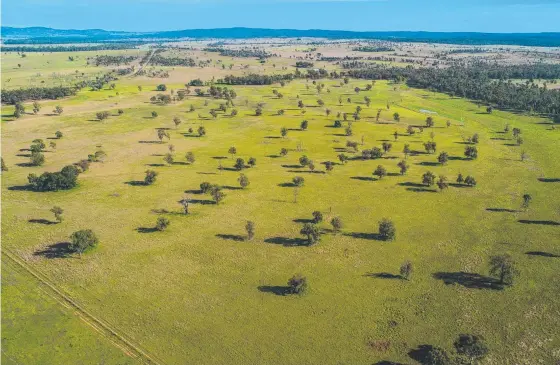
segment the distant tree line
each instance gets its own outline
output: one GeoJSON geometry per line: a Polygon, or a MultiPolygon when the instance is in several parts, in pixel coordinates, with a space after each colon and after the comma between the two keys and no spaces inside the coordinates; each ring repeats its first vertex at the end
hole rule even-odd
{"type": "Polygon", "coordinates": [[[362,46],[360,47],[356,47],[352,49],[352,51],[363,52],[390,52],[395,51],[393,48],[384,46],[362,46]]]}
{"type": "Polygon", "coordinates": [[[37,53],[44,52],[67,52],[88,51],[117,50],[132,49],[136,47],[139,43],[130,43],[112,44],[106,43],[108,44],[90,45],[70,45],[66,46],[58,45],[47,46],[43,45],[31,46],[13,46],[3,47],[1,51],[5,52],[37,53]]]}
{"type": "Polygon", "coordinates": [[[1,90],[1,102],[7,104],[14,104],[28,100],[58,99],[76,94],[78,89],[75,87],[69,87],[56,86],[52,87],[40,87],[24,88],[9,90],[1,90]]]}
{"type": "Polygon", "coordinates": [[[110,55],[99,55],[94,58],[93,63],[97,66],[107,66],[116,65],[127,64],[135,60],[137,58],[133,56],[128,56],[120,55],[116,56],[110,55]]]}
{"type": "Polygon", "coordinates": [[[268,85],[283,81],[288,81],[294,78],[294,74],[288,73],[290,74],[263,75],[259,74],[251,74],[244,76],[239,76],[229,75],[217,81],[218,83],[234,85],[268,85]]]}
{"type": "Polygon", "coordinates": [[[250,58],[265,58],[272,56],[264,50],[260,49],[252,49],[248,48],[238,49],[230,49],[218,47],[208,47],[203,49],[203,51],[212,52],[216,52],[223,56],[227,57],[250,58]]]}
{"type": "Polygon", "coordinates": [[[195,60],[191,58],[168,57],[164,57],[158,54],[154,54],[149,63],[153,65],[166,66],[177,66],[194,67],[197,65],[195,60]]]}
{"type": "MultiPolygon", "coordinates": [[[[530,66],[490,66],[482,64],[468,67],[455,67],[443,69],[427,68],[415,69],[411,67],[402,68],[392,67],[394,68],[381,67],[346,71],[340,75],[371,80],[383,80],[406,81],[408,85],[412,87],[432,90],[447,93],[454,96],[464,97],[486,103],[495,105],[503,109],[510,109],[554,115],[560,113],[560,91],[548,89],[544,86],[539,86],[529,81],[525,83],[516,83],[504,80],[514,78],[532,79],[530,78],[554,79],[560,76],[560,65],[547,65],[543,64],[530,66]]],[[[330,74],[335,77],[339,75],[330,74]]]]}

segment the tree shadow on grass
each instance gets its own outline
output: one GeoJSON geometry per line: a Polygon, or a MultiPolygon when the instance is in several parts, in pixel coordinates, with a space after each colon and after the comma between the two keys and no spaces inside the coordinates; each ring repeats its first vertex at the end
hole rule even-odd
{"type": "Polygon", "coordinates": [[[269,243],[275,244],[279,244],[287,247],[302,246],[308,246],[308,242],[306,239],[298,238],[279,237],[274,237],[265,239],[264,242],[269,243]]]}
{"type": "Polygon", "coordinates": [[[541,251],[527,251],[529,252],[525,252],[525,254],[533,256],[538,256],[554,258],[560,258],[560,255],[555,254],[541,251]]]}
{"type": "Polygon", "coordinates": [[[131,186],[147,186],[147,184],[143,181],[137,180],[133,180],[135,181],[128,181],[124,183],[131,186]]]}
{"type": "Polygon", "coordinates": [[[386,360],[382,360],[382,361],[377,362],[372,365],[405,365],[407,364],[395,362],[386,360]]]}
{"type": "Polygon", "coordinates": [[[289,182],[285,183],[281,183],[277,185],[280,187],[293,187],[297,186],[293,183],[289,182]]]}
{"type": "Polygon", "coordinates": [[[293,219],[293,222],[297,223],[301,223],[303,224],[308,223],[312,223],[314,222],[313,219],[297,218],[299,219],[293,219]]]}
{"type": "Polygon", "coordinates": [[[198,195],[203,193],[202,190],[198,189],[192,189],[190,190],[185,190],[184,192],[188,194],[194,194],[198,195]]]}
{"type": "Polygon", "coordinates": [[[281,166],[281,167],[285,168],[296,169],[300,169],[304,167],[300,165],[288,165],[284,164],[282,165],[281,166]]]}
{"type": "Polygon", "coordinates": [[[225,156],[213,156],[212,159],[218,160],[227,159],[227,157],[225,156]]]}
{"type": "Polygon", "coordinates": [[[72,254],[72,250],[70,248],[70,242],[60,242],[58,243],[52,244],[41,250],[36,251],[32,254],[35,256],[42,256],[49,259],[64,258],[68,257],[72,254]]]}
{"type": "Polygon", "coordinates": [[[519,212],[518,210],[503,208],[486,208],[486,211],[495,212],[502,212],[515,213],[519,212]]]}
{"type": "Polygon", "coordinates": [[[281,296],[284,296],[288,294],[290,289],[288,286],[274,286],[262,285],[264,286],[259,286],[258,289],[261,292],[266,293],[270,293],[281,296]]]}
{"type": "Polygon", "coordinates": [[[416,163],[416,165],[425,166],[440,166],[442,165],[438,162],[429,162],[423,161],[425,162],[416,163]]]}
{"type": "Polygon", "coordinates": [[[457,188],[471,188],[474,187],[469,185],[457,183],[449,183],[449,186],[457,188]]]}
{"type": "Polygon", "coordinates": [[[8,190],[13,191],[34,191],[31,185],[27,184],[29,185],[24,185],[14,186],[8,187],[8,190]]]}
{"type": "Polygon", "coordinates": [[[193,204],[210,205],[215,205],[216,203],[216,202],[212,200],[202,199],[190,199],[189,202],[193,204]]]}
{"type": "Polygon", "coordinates": [[[349,178],[351,179],[363,181],[376,181],[378,180],[372,177],[353,176],[349,178]]]}
{"type": "Polygon", "coordinates": [[[59,223],[57,222],[44,219],[29,219],[28,222],[31,223],[41,224],[48,225],[53,225],[59,223]]]}
{"type": "Polygon", "coordinates": [[[288,170],[288,172],[293,173],[299,173],[316,174],[323,174],[327,173],[325,171],[321,171],[315,170],[314,171],[308,170],[304,171],[298,170],[288,170]]]}
{"type": "Polygon", "coordinates": [[[234,186],[225,185],[221,186],[223,189],[228,190],[243,190],[243,188],[238,186],[234,186]]]}
{"type": "Polygon", "coordinates": [[[537,179],[541,182],[552,183],[556,182],[556,183],[560,182],[560,178],[539,178],[537,179]]]}
{"type": "Polygon", "coordinates": [[[151,233],[159,231],[154,227],[139,227],[135,230],[139,233],[151,233]]]}
{"type": "Polygon", "coordinates": [[[263,138],[268,139],[279,139],[283,137],[278,136],[266,136],[263,138]]]}
{"type": "Polygon", "coordinates": [[[245,237],[241,236],[242,235],[224,234],[216,234],[215,236],[222,239],[227,240],[231,240],[239,242],[245,240],[245,237]]]}
{"type": "Polygon", "coordinates": [[[363,275],[367,277],[368,277],[384,279],[403,279],[401,275],[397,275],[389,273],[383,272],[379,273],[367,273],[363,275]]]}
{"type": "Polygon", "coordinates": [[[162,167],[166,165],[163,164],[153,163],[151,164],[146,164],[146,166],[153,167],[162,167]]]}
{"type": "Polygon", "coordinates": [[[433,358],[430,354],[434,348],[434,347],[435,346],[423,344],[425,345],[420,345],[415,349],[410,350],[408,353],[409,357],[414,360],[423,365],[430,365],[434,364],[431,359],[433,358]]]}
{"type": "Polygon", "coordinates": [[[408,188],[405,190],[415,192],[423,192],[436,193],[437,191],[432,189],[424,188],[408,188]]]}
{"type": "Polygon", "coordinates": [[[32,167],[37,166],[32,163],[27,162],[29,163],[17,163],[16,166],[23,167],[32,167]]]}
{"type": "Polygon", "coordinates": [[[518,220],[519,223],[528,224],[543,225],[560,226],[560,223],[555,221],[545,220],[518,220]]]}
{"type": "Polygon", "coordinates": [[[30,158],[31,156],[31,154],[16,154],[16,156],[21,157],[25,157],[30,158]]]}
{"type": "Polygon", "coordinates": [[[190,163],[181,161],[175,161],[171,164],[174,165],[184,165],[182,166],[190,165],[190,163]]]}
{"type": "Polygon", "coordinates": [[[283,156],[278,155],[267,155],[264,157],[273,158],[279,158],[283,156]]]}
{"type": "Polygon", "coordinates": [[[163,141],[155,141],[141,140],[139,141],[138,142],[138,143],[145,144],[163,144],[163,141]]]}
{"type": "Polygon", "coordinates": [[[349,233],[345,233],[342,235],[354,238],[370,240],[382,240],[381,236],[377,233],[373,233],[355,232],[351,232],[349,233]]]}
{"type": "Polygon", "coordinates": [[[493,278],[474,273],[460,272],[439,272],[432,274],[435,279],[441,280],[447,285],[457,284],[467,288],[476,289],[482,289],[501,290],[505,287],[498,280],[493,278]]]}
{"type": "Polygon", "coordinates": [[[406,182],[401,182],[403,183],[399,183],[396,185],[410,187],[415,187],[420,188],[425,187],[425,185],[420,183],[406,182]]]}

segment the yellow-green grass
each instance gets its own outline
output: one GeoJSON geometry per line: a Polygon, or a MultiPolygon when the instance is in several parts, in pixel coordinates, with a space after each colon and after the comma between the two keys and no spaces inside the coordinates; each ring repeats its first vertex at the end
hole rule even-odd
{"type": "Polygon", "coordinates": [[[307,91],[304,81],[295,81],[282,88],[283,99],[274,98],[271,87],[236,87],[238,116],[210,118],[207,111],[223,102],[194,97],[165,107],[148,104],[151,91],[123,93],[119,101],[126,113],[96,122],[95,111],[116,109],[110,91],[86,92],[58,103],[69,108],[62,116],[29,115],[2,125],[2,153],[10,170],[2,175],[2,243],[48,277],[95,314],[107,320],[168,364],[231,364],[369,364],[382,360],[410,362],[406,352],[424,343],[451,349],[454,338],[461,333],[481,334],[487,339],[492,363],[549,363],[558,360],[558,258],[526,255],[528,251],[557,253],[560,234],[558,225],[524,224],[518,220],[560,222],[558,183],[537,180],[560,178],[560,164],[556,156],[560,135],[540,118],[497,111],[490,115],[464,99],[378,82],[371,91],[356,95],[354,88],[368,83],[362,79],[339,88],[339,81],[322,80],[332,92],[318,96],[312,85],[307,91]],[[468,272],[488,275],[488,257],[509,252],[521,273],[513,286],[500,291],[447,285],[431,276],[437,272],[468,272]],[[28,174],[57,170],[96,151],[98,144],[109,155],[104,163],[94,163],[74,190],[51,193],[39,193],[9,188],[25,185],[28,174]],[[405,143],[420,152],[433,130],[439,151],[461,158],[465,147],[461,136],[480,135],[477,160],[453,160],[444,166],[434,165],[438,154],[409,156],[409,174],[369,180],[376,165],[383,165],[395,176],[405,143]],[[360,149],[380,146],[383,140],[391,140],[394,149],[382,160],[352,160],[328,173],[310,173],[296,166],[301,155],[309,156],[321,172],[325,170],[321,162],[336,160],[347,140],[361,141],[363,135],[365,143],[360,149]],[[218,205],[200,203],[212,198],[195,192],[203,181],[235,187],[240,172],[218,169],[219,164],[230,169],[235,162],[227,151],[233,145],[241,158],[256,157],[258,166],[243,171],[252,182],[246,190],[224,189],[228,196],[218,205]],[[37,253],[52,244],[66,241],[73,231],[92,228],[100,238],[100,247],[80,258],[48,259],[37,253]],[[322,210],[326,221],[338,215],[346,225],[340,234],[324,233],[318,245],[287,247],[280,243],[302,237],[298,220],[311,218],[313,210],[322,210]],[[16,156],[36,138],[52,137],[57,129],[65,133],[43,167],[19,167],[29,158],[16,156]],[[458,173],[474,176],[479,184],[475,188],[451,187],[445,192],[426,192],[407,183],[418,184],[427,170],[454,180],[458,173]],[[301,273],[309,279],[311,291],[304,297],[277,296],[258,287],[283,286],[294,273],[301,273]],[[344,137],[344,128],[331,128],[338,111],[352,113],[358,104],[363,108],[361,121],[353,123],[353,137],[344,137]],[[397,240],[386,242],[368,238],[377,233],[379,219],[391,218],[397,226],[397,240]],[[412,260],[415,270],[410,281],[375,278],[368,274],[397,273],[404,260],[412,260]],[[194,165],[148,166],[163,163],[169,144],[175,145],[176,160],[184,163],[187,150],[195,153],[194,165]],[[435,111],[436,126],[410,136],[405,135],[407,125],[423,125],[426,117],[419,109],[435,111]],[[49,210],[55,204],[66,210],[64,223],[47,225],[28,222],[33,219],[54,220],[49,210]],[[159,171],[158,181],[152,186],[132,186],[126,183],[143,179],[146,168],[159,171]],[[522,129],[525,143],[517,148],[509,135],[500,133],[506,124],[522,129]],[[139,233],[137,228],[151,228],[162,214],[172,222],[165,232],[139,233]],[[199,203],[191,204],[191,215],[182,215],[178,202],[186,192],[199,203]],[[257,225],[253,241],[237,241],[249,219],[257,225]],[[306,177],[295,204],[292,187],[283,187],[295,176],[306,177]],[[169,127],[170,143],[139,143],[157,141],[156,128],[169,127]],[[280,127],[297,129],[304,118],[310,122],[308,131],[290,130],[286,139],[280,138],[280,127]],[[187,129],[205,125],[208,135],[200,138],[188,135],[187,129]],[[534,196],[529,211],[520,210],[523,193],[534,196]],[[388,351],[376,350],[375,341],[390,341],[388,351]],[[255,103],[265,102],[263,116],[254,116],[255,103]],[[308,106],[304,116],[297,106],[297,94],[308,106]],[[172,117],[179,116],[184,122],[175,130],[172,117]],[[378,108],[382,108],[381,123],[374,123],[378,108]],[[400,112],[401,122],[392,122],[392,113],[400,112]],[[366,94],[373,100],[369,108],[362,101],[366,94]],[[291,149],[286,157],[278,157],[281,148],[291,149]],[[531,159],[521,162],[520,153],[525,150],[531,159]],[[88,106],[91,97],[99,101],[99,107],[88,106]],[[325,100],[325,107],[315,107],[318,97],[325,100]],[[328,119],[324,112],[326,106],[334,112],[328,119]],[[284,116],[275,115],[278,108],[287,110],[284,116]],[[153,109],[160,113],[156,119],[149,116],[153,109]],[[487,209],[519,210],[514,213],[487,209]],[[197,111],[187,112],[192,103],[197,111]]]}
{"type": "Polygon", "coordinates": [[[1,360],[3,364],[77,364],[131,364],[138,363],[134,359],[126,355],[107,339],[103,338],[71,310],[63,306],[54,298],[48,295],[49,289],[43,286],[32,276],[12,261],[3,257],[2,262],[2,356],[1,360]]]}
{"type": "Polygon", "coordinates": [[[1,54],[2,66],[2,89],[9,89],[35,87],[48,87],[73,84],[80,81],[92,79],[99,75],[103,75],[115,66],[104,67],[104,66],[87,65],[88,58],[94,59],[96,55],[113,55],[136,56],[140,58],[147,53],[145,50],[103,50],[99,51],[65,52],[41,53],[43,52],[35,52],[25,53],[25,58],[16,52],[4,52],[1,54]],[[68,58],[73,57],[73,62],[68,58]]]}

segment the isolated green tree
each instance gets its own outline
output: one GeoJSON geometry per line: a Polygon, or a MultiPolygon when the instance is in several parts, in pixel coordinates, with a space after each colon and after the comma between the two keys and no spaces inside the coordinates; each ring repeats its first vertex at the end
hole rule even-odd
{"type": "Polygon", "coordinates": [[[390,220],[386,218],[383,218],[379,223],[379,235],[381,239],[387,241],[394,240],[396,237],[396,229],[394,223],[390,220]]]}
{"type": "Polygon", "coordinates": [[[320,232],[319,228],[315,225],[310,223],[305,223],[300,232],[300,234],[307,236],[308,245],[312,245],[319,241],[320,239],[320,232]]]}
{"type": "Polygon", "coordinates": [[[96,246],[99,241],[97,237],[92,230],[88,229],[86,230],[80,230],[73,233],[70,237],[70,243],[69,248],[72,252],[76,252],[80,254],[84,253],[87,250],[96,246]]]}

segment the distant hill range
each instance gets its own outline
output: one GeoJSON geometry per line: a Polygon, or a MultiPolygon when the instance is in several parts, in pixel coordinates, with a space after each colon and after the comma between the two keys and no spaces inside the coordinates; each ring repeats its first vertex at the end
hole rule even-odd
{"type": "Polygon", "coordinates": [[[368,32],[360,32],[336,30],[321,30],[317,29],[305,30],[253,28],[241,28],[189,29],[185,30],[150,32],[135,32],[109,31],[98,29],[76,30],[64,30],[41,27],[16,28],[12,27],[1,27],[3,44],[43,44],[66,43],[132,42],[154,40],[164,40],[171,41],[188,38],[199,39],[227,39],[270,38],[311,38],[380,40],[384,41],[440,43],[472,45],[514,45],[556,47],[560,46],[560,33],[487,33],[465,32],[418,32],[414,31],[368,32]]]}

